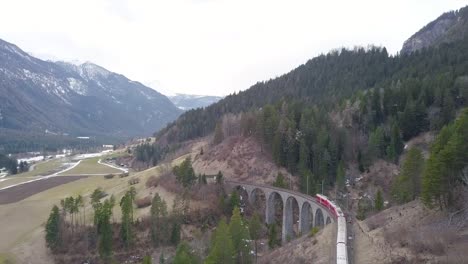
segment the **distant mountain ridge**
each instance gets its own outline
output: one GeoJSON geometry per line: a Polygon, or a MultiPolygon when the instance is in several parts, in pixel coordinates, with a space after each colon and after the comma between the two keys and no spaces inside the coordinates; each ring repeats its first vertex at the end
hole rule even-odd
{"type": "Polygon", "coordinates": [[[457,11],[446,12],[433,21],[428,24],[405,41],[401,50],[401,54],[408,54],[418,50],[432,46],[437,46],[443,43],[447,43],[462,39],[468,36],[468,7],[464,7],[457,11]]]}
{"type": "Polygon", "coordinates": [[[184,110],[188,110],[203,107],[205,107],[217,102],[223,98],[224,97],[216,96],[199,95],[181,94],[177,93],[177,94],[169,96],[168,97],[178,108],[184,110]]]}
{"type": "Polygon", "coordinates": [[[16,130],[40,133],[48,131],[59,134],[79,135],[123,137],[143,136],[151,133],[163,127],[169,122],[178,117],[181,112],[167,97],[152,89],[138,82],[130,80],[123,75],[112,72],[100,66],[89,62],[78,65],[65,62],[58,62],[44,61],[31,56],[13,44],[0,40],[0,129],[16,130]]]}

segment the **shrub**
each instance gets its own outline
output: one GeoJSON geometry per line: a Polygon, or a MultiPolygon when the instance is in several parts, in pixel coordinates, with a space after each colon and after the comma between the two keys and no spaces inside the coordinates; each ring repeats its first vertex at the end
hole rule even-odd
{"type": "Polygon", "coordinates": [[[150,196],[145,196],[147,197],[141,198],[136,200],[135,203],[137,206],[137,208],[144,208],[150,206],[152,202],[152,200],[150,196]]]}
{"type": "Polygon", "coordinates": [[[316,226],[312,228],[310,232],[310,236],[312,237],[316,235],[319,231],[319,227],[316,226]]]}
{"type": "Polygon", "coordinates": [[[128,181],[129,185],[134,185],[139,183],[140,181],[140,179],[138,178],[133,178],[128,181]]]}
{"type": "Polygon", "coordinates": [[[104,175],[105,180],[106,179],[110,179],[114,178],[115,175],[113,174],[106,174],[108,175],[104,175]]]}
{"type": "Polygon", "coordinates": [[[129,175],[129,173],[127,172],[123,173],[122,173],[118,176],[121,178],[128,177],[129,175]]]}
{"type": "Polygon", "coordinates": [[[150,188],[153,187],[157,187],[159,183],[159,178],[155,176],[150,176],[146,182],[146,187],[150,188]]]}

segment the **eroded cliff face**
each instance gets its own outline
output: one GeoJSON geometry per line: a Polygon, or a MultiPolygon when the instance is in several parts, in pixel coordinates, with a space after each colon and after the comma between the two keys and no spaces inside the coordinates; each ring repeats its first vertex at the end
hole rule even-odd
{"type": "Polygon", "coordinates": [[[401,52],[403,54],[408,54],[426,47],[439,45],[443,43],[447,43],[456,40],[461,39],[468,34],[468,6],[456,11],[445,13],[435,20],[431,22],[404,42],[401,52]]]}

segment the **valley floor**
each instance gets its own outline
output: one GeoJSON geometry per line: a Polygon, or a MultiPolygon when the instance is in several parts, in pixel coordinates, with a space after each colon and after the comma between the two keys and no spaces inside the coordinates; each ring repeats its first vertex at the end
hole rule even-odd
{"type": "MultiPolygon", "coordinates": [[[[0,197],[8,197],[8,204],[0,204],[0,224],[1,228],[0,245],[0,263],[48,264],[53,262],[45,247],[43,227],[53,205],[58,205],[61,199],[70,196],[76,196],[80,194],[87,200],[94,189],[100,187],[106,192],[115,195],[118,200],[129,187],[128,180],[134,177],[140,178],[140,183],[135,185],[139,196],[145,196],[153,192],[158,192],[168,203],[170,209],[175,195],[164,190],[159,187],[148,189],[144,187],[147,177],[160,175],[160,168],[156,167],[122,178],[116,176],[111,179],[105,179],[102,174],[106,168],[113,172],[123,172],[115,168],[111,168],[105,165],[97,163],[99,159],[92,159],[92,161],[85,160],[86,167],[75,167],[85,174],[94,174],[93,169],[97,166],[101,166],[99,175],[86,177],[78,176],[58,176],[21,185],[0,191],[0,197]],[[27,192],[25,188],[29,190],[38,188],[38,185],[49,185],[41,191],[27,192]],[[60,186],[53,186],[52,182],[57,182],[60,186]],[[19,198],[13,201],[11,197],[19,198]],[[14,191],[17,195],[11,195],[14,191]]],[[[85,209],[88,215],[87,220],[92,221],[92,208],[88,205],[85,209]]],[[[148,214],[149,207],[138,211],[136,217],[148,214]]],[[[114,212],[114,219],[120,219],[120,208],[115,207],[114,212]]],[[[20,178],[31,180],[29,175],[20,178]]]]}

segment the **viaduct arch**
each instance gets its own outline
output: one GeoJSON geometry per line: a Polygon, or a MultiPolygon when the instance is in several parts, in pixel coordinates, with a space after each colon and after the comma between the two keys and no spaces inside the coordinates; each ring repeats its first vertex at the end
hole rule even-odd
{"type": "Polygon", "coordinates": [[[299,210],[299,230],[300,234],[307,234],[313,226],[323,226],[330,223],[335,222],[335,220],[326,208],[316,202],[315,198],[301,193],[285,189],[264,185],[231,181],[225,181],[226,190],[230,192],[239,187],[243,189],[247,195],[247,199],[250,204],[255,204],[255,193],[260,191],[264,194],[266,202],[265,209],[265,221],[268,225],[274,222],[275,206],[274,202],[275,196],[279,196],[281,198],[283,206],[282,227],[282,241],[285,242],[288,237],[294,237],[293,226],[293,202],[297,203],[299,210]]]}

